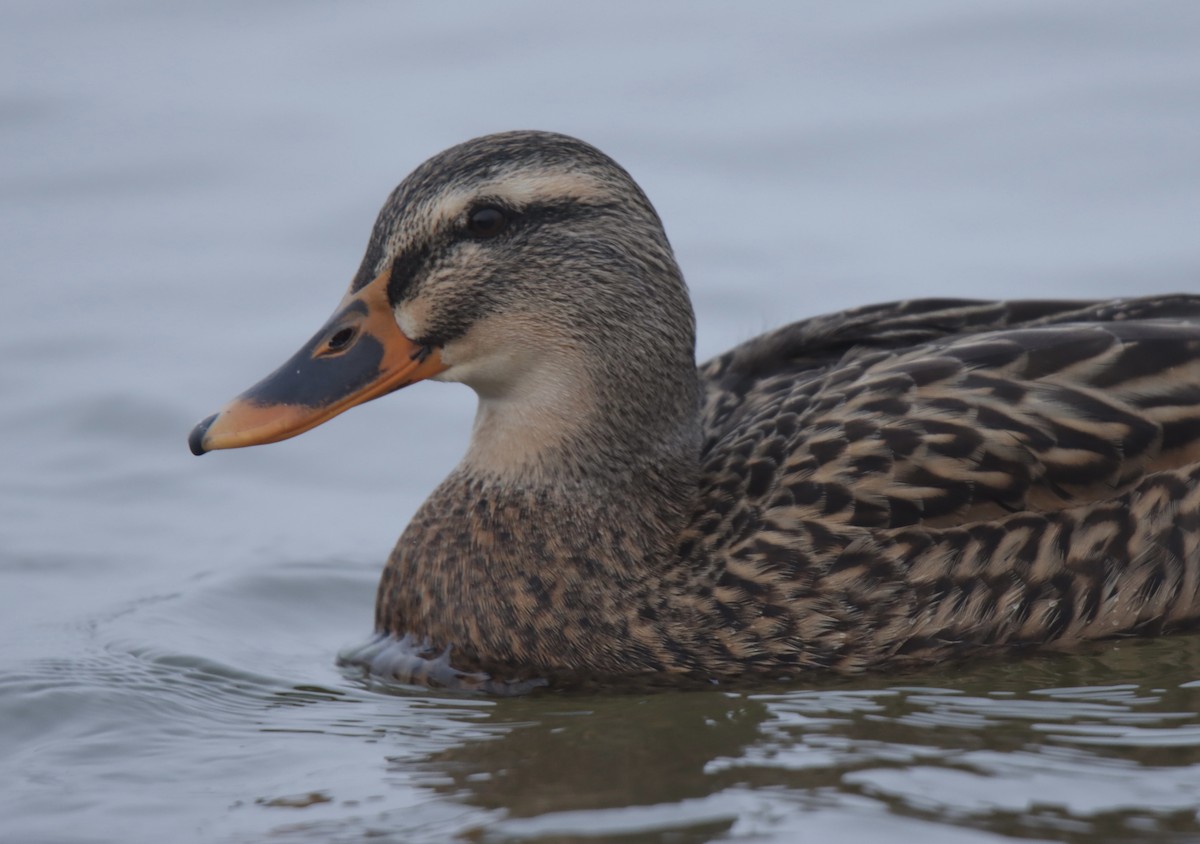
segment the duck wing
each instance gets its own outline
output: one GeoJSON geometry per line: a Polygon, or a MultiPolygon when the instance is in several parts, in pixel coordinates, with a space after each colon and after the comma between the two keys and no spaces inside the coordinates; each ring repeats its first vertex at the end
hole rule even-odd
{"type": "Polygon", "coordinates": [[[737,528],[719,524],[729,516],[755,523],[769,511],[774,522],[893,528],[914,525],[945,528],[1023,512],[1050,512],[1117,497],[1151,474],[1200,461],[1200,296],[1180,295],[1099,302],[920,300],[874,306],[798,322],[742,345],[700,367],[705,389],[702,488],[709,536],[737,528]]]}

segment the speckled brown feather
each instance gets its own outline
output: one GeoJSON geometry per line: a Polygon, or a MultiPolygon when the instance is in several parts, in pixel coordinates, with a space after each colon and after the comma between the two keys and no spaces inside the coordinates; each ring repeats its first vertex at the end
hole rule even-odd
{"type": "Polygon", "coordinates": [[[757,663],[794,662],[852,671],[883,662],[931,660],[999,644],[1049,644],[1185,627],[1200,614],[1200,532],[1200,298],[1178,296],[1100,303],[908,302],[869,311],[875,326],[858,342],[860,311],[797,324],[744,345],[702,368],[707,388],[702,497],[684,543],[684,556],[709,560],[718,585],[715,600],[730,621],[719,637],[757,663]]]}
{"type": "Polygon", "coordinates": [[[584,411],[533,457],[481,462],[477,447],[423,505],[396,546],[380,584],[375,621],[382,636],[409,649],[406,658],[380,662],[378,644],[356,662],[393,666],[397,678],[509,691],[536,682],[621,677],[733,680],[819,668],[846,671],[942,659],[997,646],[1055,645],[1189,627],[1200,614],[1200,298],[1184,295],[1087,303],[921,300],[874,306],[794,323],[742,345],[696,370],[690,362],[693,322],[680,276],[649,201],[618,166],[582,142],[542,133],[512,133],[473,141],[429,161],[384,209],[360,276],[369,278],[403,256],[402,310],[423,314],[469,338],[477,320],[536,319],[544,344],[575,360],[584,411]],[[493,196],[504,179],[587,177],[587,201],[559,197],[554,221],[493,247],[460,247],[443,231],[435,249],[405,208],[436,208],[443,182],[462,192],[479,177],[493,196]]]}

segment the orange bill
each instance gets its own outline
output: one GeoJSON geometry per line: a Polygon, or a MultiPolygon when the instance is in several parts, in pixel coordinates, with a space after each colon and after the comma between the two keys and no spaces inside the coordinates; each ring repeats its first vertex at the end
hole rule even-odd
{"type": "Polygon", "coordinates": [[[213,450],[270,443],[296,436],[357,405],[444,371],[439,348],[415,343],[399,331],[387,293],[390,272],[385,272],[361,289],[348,293],[326,325],[284,365],[195,427],[188,439],[193,454],[200,455],[213,450]]]}

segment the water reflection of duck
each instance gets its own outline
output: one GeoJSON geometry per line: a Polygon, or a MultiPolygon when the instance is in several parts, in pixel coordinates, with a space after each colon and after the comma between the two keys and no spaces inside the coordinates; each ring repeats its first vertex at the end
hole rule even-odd
{"type": "Polygon", "coordinates": [[[659,218],[642,191],[616,163],[583,142],[548,133],[516,132],[476,139],[430,158],[398,187],[378,217],[362,266],[336,313],[294,358],[191,433],[194,452],[276,441],[302,432],[354,405],[425,378],[468,383],[480,398],[467,456],[416,513],[388,562],[378,593],[376,624],[403,657],[378,644],[369,657],[405,679],[504,687],[531,679],[629,676],[727,678],[939,660],[990,646],[1058,644],[1184,627],[1200,612],[1200,297],[1174,296],[1095,302],[993,302],[918,299],[807,319],[754,339],[696,369],[692,307],[659,218]]]}

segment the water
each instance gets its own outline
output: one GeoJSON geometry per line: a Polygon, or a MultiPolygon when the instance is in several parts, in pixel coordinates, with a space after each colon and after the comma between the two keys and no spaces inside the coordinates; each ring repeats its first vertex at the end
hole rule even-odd
{"type": "Polygon", "coordinates": [[[183,442],[191,425],[286,358],[325,319],[357,265],[374,213],[394,183],[429,154],[473,135],[521,126],[565,131],[597,143],[632,171],[659,207],[695,294],[704,357],[789,318],[884,299],[923,295],[1092,297],[1200,289],[1200,10],[1192,3],[780,3],[735,9],[722,4],[399,4],[75,2],[9,1],[0,13],[0,591],[0,842],[258,841],[807,841],[1194,840],[1200,837],[1200,637],[1124,642],[1092,651],[746,691],[498,700],[375,689],[337,671],[334,654],[369,634],[373,590],[382,562],[408,516],[462,452],[473,409],[467,390],[428,384],[353,412],[289,443],[195,460],[183,442]]]}

